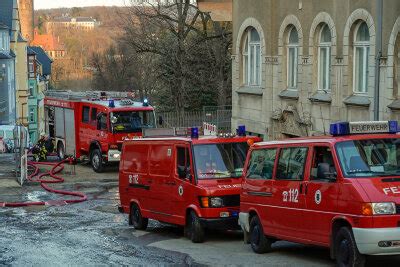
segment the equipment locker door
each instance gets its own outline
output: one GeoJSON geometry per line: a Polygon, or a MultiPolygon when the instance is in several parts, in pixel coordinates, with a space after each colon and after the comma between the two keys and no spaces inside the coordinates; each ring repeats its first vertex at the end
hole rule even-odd
{"type": "Polygon", "coordinates": [[[66,109],[64,110],[65,118],[65,153],[68,155],[76,155],[76,149],[75,128],[75,114],[74,110],[70,109],[66,109]]]}

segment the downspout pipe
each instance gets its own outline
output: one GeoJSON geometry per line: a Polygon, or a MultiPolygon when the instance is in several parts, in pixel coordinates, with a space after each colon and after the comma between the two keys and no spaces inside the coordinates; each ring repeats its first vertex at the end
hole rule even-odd
{"type": "Polygon", "coordinates": [[[376,0],[377,20],[376,44],[376,49],[375,53],[376,57],[375,62],[375,76],[374,99],[374,120],[379,122],[380,118],[379,110],[380,106],[380,60],[382,56],[382,41],[383,19],[383,0],[376,0]]]}

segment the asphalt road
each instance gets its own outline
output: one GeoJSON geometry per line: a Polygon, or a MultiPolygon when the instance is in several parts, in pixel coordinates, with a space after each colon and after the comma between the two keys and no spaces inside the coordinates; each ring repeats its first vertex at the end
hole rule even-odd
{"type": "MultiPolygon", "coordinates": [[[[127,215],[118,213],[117,208],[119,200],[117,174],[115,167],[104,174],[96,174],[87,166],[77,166],[76,175],[65,175],[66,183],[53,187],[85,192],[89,198],[87,202],[65,206],[35,207],[10,209],[0,207],[0,265],[32,266],[90,265],[202,265],[223,266],[227,265],[298,266],[335,266],[329,258],[329,250],[285,242],[276,242],[272,253],[261,255],[254,254],[249,245],[243,244],[241,232],[208,232],[206,243],[194,244],[182,236],[184,232],[180,228],[161,224],[151,220],[148,231],[137,231],[128,225],[127,215]]],[[[0,201],[21,201],[52,200],[62,198],[62,196],[45,193],[38,185],[28,183],[21,189],[12,177],[6,178],[0,175],[0,201]]],[[[370,257],[368,266],[383,265],[400,266],[400,257],[370,257]]]]}

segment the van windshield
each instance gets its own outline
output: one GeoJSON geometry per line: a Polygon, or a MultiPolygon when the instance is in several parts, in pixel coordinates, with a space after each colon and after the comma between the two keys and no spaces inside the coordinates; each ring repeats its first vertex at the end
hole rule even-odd
{"type": "Polygon", "coordinates": [[[219,143],[217,144],[210,144],[194,145],[194,161],[198,179],[206,179],[237,178],[241,177],[248,149],[249,148],[247,143],[219,143]]]}
{"type": "Polygon", "coordinates": [[[341,142],[336,144],[336,150],[344,176],[348,178],[371,177],[394,176],[400,176],[400,138],[394,138],[392,139],[378,139],[358,140],[341,142]]]}
{"type": "Polygon", "coordinates": [[[143,128],[155,128],[155,120],[153,111],[126,111],[122,112],[116,112],[112,113],[111,118],[111,123],[114,133],[132,133],[141,132],[143,128]]]}

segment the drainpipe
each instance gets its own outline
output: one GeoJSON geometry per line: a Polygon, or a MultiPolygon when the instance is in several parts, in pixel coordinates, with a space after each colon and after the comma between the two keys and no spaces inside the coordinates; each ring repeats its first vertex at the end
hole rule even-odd
{"type": "Polygon", "coordinates": [[[383,17],[383,0],[376,0],[377,17],[377,21],[376,44],[376,49],[375,53],[376,57],[375,70],[375,81],[374,100],[375,98],[374,105],[374,120],[378,121],[380,118],[379,110],[380,92],[380,60],[382,56],[382,39],[383,17]]]}

